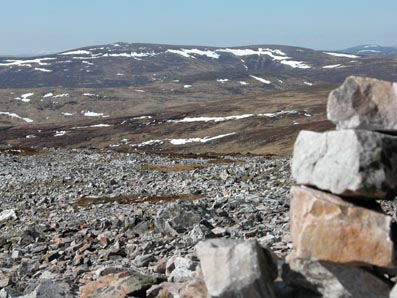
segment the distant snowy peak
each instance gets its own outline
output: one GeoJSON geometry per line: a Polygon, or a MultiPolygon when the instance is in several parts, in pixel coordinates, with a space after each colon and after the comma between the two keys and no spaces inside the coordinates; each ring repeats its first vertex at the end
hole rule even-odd
{"type": "Polygon", "coordinates": [[[350,48],[343,50],[342,52],[350,54],[358,55],[363,56],[380,56],[393,57],[397,57],[397,47],[386,47],[374,44],[370,44],[366,45],[363,45],[350,48]]]}

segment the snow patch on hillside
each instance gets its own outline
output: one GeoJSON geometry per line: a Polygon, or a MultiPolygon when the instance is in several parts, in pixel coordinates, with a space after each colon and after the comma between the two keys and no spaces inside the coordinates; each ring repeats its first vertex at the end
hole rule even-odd
{"type": "Polygon", "coordinates": [[[152,119],[152,116],[138,116],[140,117],[135,117],[128,119],[131,120],[137,120],[148,119],[152,119]]]}
{"type": "Polygon", "coordinates": [[[323,52],[323,53],[333,56],[337,57],[350,58],[359,58],[359,56],[348,54],[341,53],[327,52],[323,52]]]}
{"type": "Polygon", "coordinates": [[[35,68],[36,71],[46,72],[49,73],[47,72],[51,72],[53,71],[48,69],[42,68],[35,68]]]}
{"type": "Polygon", "coordinates": [[[133,58],[137,60],[142,60],[139,58],[148,57],[152,57],[157,55],[159,55],[153,52],[145,52],[139,53],[135,52],[131,52],[129,53],[123,53],[105,54],[100,57],[120,57],[133,58]]]}
{"type": "Polygon", "coordinates": [[[58,55],[88,55],[93,54],[89,51],[85,50],[76,50],[74,51],[65,52],[60,54],[58,55]]]}
{"type": "MultiPolygon", "coordinates": [[[[247,56],[256,55],[261,56],[266,55],[270,57],[274,61],[278,61],[283,64],[289,66],[293,68],[297,68],[306,69],[311,68],[311,66],[301,61],[297,61],[291,60],[290,61],[291,57],[288,57],[285,53],[280,50],[276,49],[264,48],[258,48],[257,50],[251,49],[233,49],[228,48],[224,49],[218,49],[217,52],[225,52],[230,53],[237,56],[247,56]]],[[[247,70],[249,68],[244,64],[247,70]]]]}
{"type": "Polygon", "coordinates": [[[205,143],[222,138],[232,135],[233,135],[237,134],[234,132],[226,134],[225,134],[212,137],[207,136],[203,138],[189,138],[171,139],[167,139],[159,140],[161,139],[145,141],[139,144],[132,144],[129,146],[136,147],[142,147],[156,145],[160,145],[166,142],[168,142],[172,144],[173,145],[183,145],[189,143],[195,142],[200,143],[205,143]]]}
{"type": "Polygon", "coordinates": [[[64,93],[62,94],[61,94],[53,96],[53,98],[56,98],[69,97],[69,93],[64,93]]]}
{"type": "Polygon", "coordinates": [[[30,102],[30,98],[28,98],[34,95],[34,93],[25,93],[27,94],[23,94],[19,97],[14,98],[17,100],[19,100],[25,102],[30,102]]]}
{"type": "Polygon", "coordinates": [[[73,130],[77,129],[92,128],[97,128],[110,127],[114,125],[106,124],[93,124],[95,125],[85,126],[74,127],[72,128],[73,130]]]}
{"type": "MultiPolygon", "coordinates": [[[[271,113],[249,114],[237,115],[233,116],[213,117],[186,117],[182,119],[173,120],[169,120],[166,122],[173,123],[181,123],[202,122],[221,122],[233,120],[238,120],[253,117],[267,117],[272,118],[281,116],[286,115],[298,114],[302,112],[300,112],[295,110],[287,110],[285,111],[284,110],[280,111],[271,113]]],[[[311,116],[307,113],[305,113],[305,116],[311,116]]]]}
{"type": "Polygon", "coordinates": [[[280,61],[281,64],[287,65],[293,68],[307,69],[311,68],[311,66],[301,61],[285,60],[280,61]]]}
{"type": "Polygon", "coordinates": [[[286,59],[286,54],[280,50],[258,48],[257,50],[251,49],[233,49],[228,48],[224,49],[219,49],[215,51],[220,52],[225,52],[230,53],[237,56],[242,56],[259,55],[257,56],[264,55],[268,55],[275,59],[275,60],[279,60],[286,59]]]}
{"type": "Polygon", "coordinates": [[[265,84],[271,84],[271,81],[269,81],[265,79],[251,75],[249,76],[252,77],[252,78],[261,82],[265,84]]]}
{"type": "Polygon", "coordinates": [[[24,60],[4,60],[8,63],[0,63],[0,66],[17,66],[32,67],[31,63],[32,64],[37,64],[41,66],[45,66],[52,65],[43,61],[55,60],[57,58],[36,58],[38,59],[24,60]]]}
{"type": "Polygon", "coordinates": [[[55,135],[53,136],[56,137],[57,137],[65,135],[67,132],[65,131],[56,131],[55,135]]]}
{"type": "Polygon", "coordinates": [[[33,120],[29,118],[25,118],[18,115],[14,113],[6,112],[0,112],[0,115],[5,115],[10,117],[13,118],[21,119],[22,120],[29,123],[33,122],[33,120]]]}
{"type": "Polygon", "coordinates": [[[106,115],[103,114],[105,113],[98,113],[90,111],[84,112],[85,111],[81,112],[85,115],[83,116],[92,117],[110,117],[106,115]]]}
{"type": "Polygon", "coordinates": [[[51,93],[45,93],[47,94],[43,95],[43,99],[44,98],[52,97],[54,94],[50,92],[51,93]]]}
{"type": "Polygon", "coordinates": [[[221,117],[187,117],[182,119],[176,120],[169,120],[166,122],[175,123],[181,123],[200,122],[220,122],[232,120],[237,120],[247,118],[254,116],[254,114],[246,114],[244,115],[231,116],[221,117]]]}
{"type": "Polygon", "coordinates": [[[171,144],[176,145],[183,145],[189,143],[196,142],[205,143],[218,139],[226,137],[232,135],[236,134],[234,131],[233,133],[229,133],[227,134],[210,137],[207,136],[203,138],[196,138],[178,139],[170,139],[168,140],[171,144]]]}
{"type": "Polygon", "coordinates": [[[342,66],[342,64],[337,64],[333,65],[327,65],[322,67],[323,69],[327,69],[338,68],[342,66]]]}
{"type": "Polygon", "coordinates": [[[187,58],[191,58],[195,59],[196,57],[192,56],[195,55],[204,56],[215,59],[219,59],[220,55],[213,51],[209,50],[189,49],[185,49],[175,50],[169,49],[165,52],[167,52],[175,54],[180,55],[187,58]]]}
{"type": "Polygon", "coordinates": [[[96,128],[106,127],[110,127],[113,125],[107,124],[97,124],[93,125],[87,127],[96,128]]]}

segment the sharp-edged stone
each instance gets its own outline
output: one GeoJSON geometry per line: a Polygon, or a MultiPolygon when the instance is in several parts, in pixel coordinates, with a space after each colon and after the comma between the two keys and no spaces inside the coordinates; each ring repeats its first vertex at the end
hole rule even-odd
{"type": "Polygon", "coordinates": [[[12,298],[21,297],[21,294],[9,288],[3,287],[0,291],[0,298],[12,298]]]}
{"type": "Polygon", "coordinates": [[[172,256],[168,261],[166,265],[166,274],[168,281],[173,282],[185,282],[192,279],[195,272],[197,265],[198,267],[198,262],[192,261],[191,259],[182,257],[172,256]]]}
{"type": "Polygon", "coordinates": [[[337,263],[344,263],[360,265],[373,265],[381,267],[392,268],[396,266],[395,245],[391,238],[392,232],[392,218],[388,216],[370,209],[355,206],[337,196],[309,188],[293,186],[291,190],[291,200],[290,221],[293,246],[293,250],[289,258],[310,258],[337,263]]]}
{"type": "Polygon", "coordinates": [[[295,143],[292,167],[292,175],[298,184],[311,185],[338,195],[381,199],[392,198],[396,195],[397,183],[397,137],[386,135],[380,133],[362,130],[341,130],[321,133],[306,131],[301,131],[295,143]]]}
{"type": "Polygon", "coordinates": [[[273,281],[277,276],[277,266],[271,253],[262,247],[254,240],[239,240],[215,239],[199,242],[196,246],[197,254],[200,260],[206,286],[210,297],[225,298],[244,297],[257,298],[262,298],[275,297],[273,286],[273,281]]]}
{"type": "Polygon", "coordinates": [[[22,298],[72,298],[73,296],[71,292],[70,291],[70,287],[67,283],[57,282],[49,280],[42,280],[36,287],[33,291],[25,295],[19,297],[22,298]]]}
{"type": "Polygon", "coordinates": [[[10,210],[5,210],[1,212],[0,213],[0,224],[5,222],[9,220],[16,220],[17,218],[17,217],[16,213],[14,209],[8,209],[10,210]]]}
{"type": "Polygon", "coordinates": [[[397,83],[392,83],[375,79],[351,76],[347,78],[341,86],[330,93],[327,108],[327,113],[328,119],[335,123],[339,129],[363,129],[381,131],[386,131],[397,132],[397,83]]]}
{"type": "Polygon", "coordinates": [[[146,292],[147,289],[156,282],[154,278],[136,273],[132,274],[127,272],[121,272],[123,273],[109,274],[101,277],[97,280],[89,283],[80,289],[80,298],[106,298],[108,297],[121,298],[129,296],[140,295],[146,292]]]}

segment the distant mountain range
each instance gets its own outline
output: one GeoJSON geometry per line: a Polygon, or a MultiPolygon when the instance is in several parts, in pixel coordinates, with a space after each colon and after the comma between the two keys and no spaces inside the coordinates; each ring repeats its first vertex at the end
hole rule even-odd
{"type": "Polygon", "coordinates": [[[390,54],[382,56],[371,55],[386,50],[373,46],[366,46],[340,51],[319,51],[297,47],[273,45],[264,45],[224,48],[214,47],[116,43],[105,45],[86,47],[55,54],[24,58],[12,57],[0,58],[0,145],[11,144],[42,146],[118,148],[124,150],[154,150],[164,152],[247,152],[263,154],[289,154],[296,135],[301,129],[324,130],[334,127],[325,119],[325,104],[328,93],[350,75],[360,75],[393,81],[397,81],[397,58],[390,54]]]}
{"type": "Polygon", "coordinates": [[[226,48],[214,47],[118,43],[105,45],[86,47],[50,55],[25,58],[0,57],[0,88],[26,88],[49,87],[86,88],[132,87],[144,87],[180,83],[181,91],[197,84],[206,85],[221,84],[228,87],[229,92],[237,94],[249,84],[260,85],[266,90],[284,90],[306,85],[338,83],[351,74],[364,75],[389,80],[397,80],[395,69],[397,61],[392,55],[392,49],[372,46],[364,46],[345,50],[340,52],[320,51],[290,46],[264,45],[226,48]],[[387,52],[389,57],[381,57],[369,55],[372,51],[387,52]]]}

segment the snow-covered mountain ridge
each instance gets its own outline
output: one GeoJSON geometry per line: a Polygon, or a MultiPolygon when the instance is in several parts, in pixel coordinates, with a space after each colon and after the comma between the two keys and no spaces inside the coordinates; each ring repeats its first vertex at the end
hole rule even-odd
{"type": "MultiPolygon", "coordinates": [[[[255,80],[264,84],[263,88],[284,90],[291,87],[297,87],[307,82],[311,84],[328,83],[339,83],[349,74],[359,74],[393,80],[397,79],[396,74],[392,70],[396,62],[393,58],[369,57],[348,52],[319,51],[303,48],[287,46],[268,45],[237,47],[205,47],[144,44],[117,43],[105,45],[86,47],[45,56],[24,58],[0,57],[0,88],[68,87],[75,88],[98,88],[158,85],[163,83],[180,82],[186,85],[192,85],[197,82],[216,83],[246,82],[255,80]]],[[[242,88],[242,83],[232,87],[242,88]]]]}

